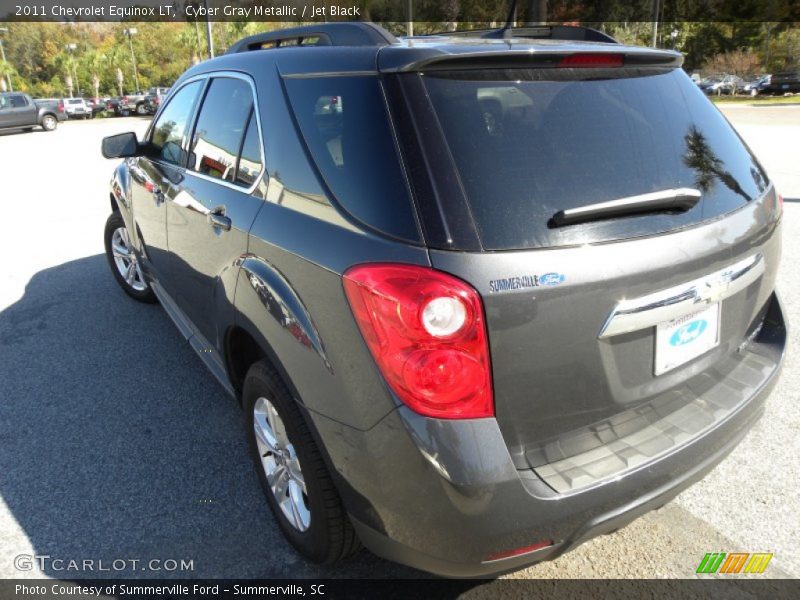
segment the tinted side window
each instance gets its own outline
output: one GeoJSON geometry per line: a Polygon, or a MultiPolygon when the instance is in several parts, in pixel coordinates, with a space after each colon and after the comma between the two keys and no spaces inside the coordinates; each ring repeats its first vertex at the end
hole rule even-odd
{"type": "Polygon", "coordinates": [[[255,182],[262,170],[261,147],[260,137],[258,131],[258,124],[254,112],[251,111],[249,122],[245,136],[243,145],[236,172],[235,183],[249,187],[255,182]]]}
{"type": "Polygon", "coordinates": [[[376,77],[321,77],[304,79],[286,79],[285,83],[302,135],[321,174],[340,206],[358,220],[378,230],[406,240],[419,241],[419,234],[407,185],[402,171],[379,82],[376,77]]]}
{"type": "Polygon", "coordinates": [[[230,182],[234,182],[237,159],[253,105],[252,91],[248,83],[240,79],[222,77],[213,79],[206,94],[200,111],[192,141],[189,168],[199,173],[230,182]]]}
{"type": "Polygon", "coordinates": [[[27,102],[25,98],[19,95],[12,95],[11,98],[11,106],[15,108],[18,107],[23,107],[27,106],[27,102]]]}
{"type": "Polygon", "coordinates": [[[202,85],[202,81],[195,81],[181,88],[172,98],[159,117],[153,128],[150,141],[153,156],[166,162],[178,165],[183,165],[185,156],[183,149],[183,139],[191,120],[198,94],[202,85]]]}

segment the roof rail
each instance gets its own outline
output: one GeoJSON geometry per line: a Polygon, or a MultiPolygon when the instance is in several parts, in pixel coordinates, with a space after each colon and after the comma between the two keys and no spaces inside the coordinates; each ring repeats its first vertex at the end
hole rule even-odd
{"type": "Polygon", "coordinates": [[[299,27],[280,29],[251,36],[238,41],[227,50],[228,54],[288,46],[384,46],[399,41],[390,33],[372,22],[331,22],[299,27]]]}
{"type": "Polygon", "coordinates": [[[550,25],[546,26],[535,26],[512,28],[468,30],[436,33],[430,35],[443,35],[450,36],[506,39],[517,38],[565,40],[599,42],[606,43],[619,43],[616,39],[602,32],[588,27],[559,25],[550,25]]]}

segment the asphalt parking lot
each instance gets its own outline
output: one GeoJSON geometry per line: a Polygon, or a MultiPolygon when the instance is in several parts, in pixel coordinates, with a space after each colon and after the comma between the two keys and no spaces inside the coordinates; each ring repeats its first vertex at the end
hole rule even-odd
{"type": "MultiPolygon", "coordinates": [[[[0,558],[0,577],[162,576],[203,577],[418,577],[420,573],[381,560],[364,551],[340,568],[319,568],[303,562],[283,539],[268,510],[246,451],[239,409],[213,379],[159,307],[139,304],[126,297],[111,277],[103,254],[102,231],[109,209],[107,186],[113,164],[99,155],[101,137],[128,130],[145,131],[147,119],[119,118],[64,123],[53,133],[0,134],[0,203],[5,213],[0,239],[0,558]],[[192,560],[193,571],[142,571],[132,568],[110,573],[63,571],[47,561],[44,567],[21,572],[14,564],[18,555],[44,555],[63,560],[192,560]]],[[[765,166],[785,199],[783,260],[778,282],[786,312],[793,327],[784,375],[770,398],[765,416],[741,444],[710,476],[658,511],[613,534],[592,541],[557,560],[514,573],[509,577],[600,578],[691,577],[706,551],[774,552],[774,557],[763,577],[800,577],[800,493],[800,353],[797,333],[800,322],[800,137],[800,104],[770,107],[735,106],[724,110],[765,166]]]]}

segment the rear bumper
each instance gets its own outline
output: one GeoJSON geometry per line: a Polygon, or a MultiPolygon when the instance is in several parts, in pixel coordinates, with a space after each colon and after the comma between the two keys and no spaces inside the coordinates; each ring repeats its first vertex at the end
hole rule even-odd
{"type": "MultiPolygon", "coordinates": [[[[396,541],[353,519],[354,525],[364,545],[377,555],[391,560],[445,577],[464,578],[491,577],[520,569],[541,561],[552,560],[595,537],[613,532],[640,517],[663,506],[684,490],[702,479],[734,449],[763,412],[763,406],[751,413],[746,421],[716,453],[705,457],[692,469],[631,501],[612,508],[585,521],[552,546],[514,557],[499,560],[462,563],[431,555],[396,541]]],[[[563,526],[568,531],[576,521],[566,516],[563,526]]],[[[637,486],[624,485],[619,491],[635,492],[629,488],[637,486]]],[[[529,512],[536,512],[535,506],[530,507],[529,512]]],[[[764,396],[768,395],[769,390],[765,390],[764,396]]]]}
{"type": "Polygon", "coordinates": [[[665,503],[703,477],[730,453],[763,413],[764,404],[780,373],[787,333],[777,296],[772,297],[766,325],[750,350],[771,358],[774,367],[754,392],[712,428],[670,452],[619,477],[570,494],[558,494],[531,470],[516,470],[495,419],[446,421],[424,418],[401,406],[368,431],[360,433],[327,419],[312,417],[339,475],[339,487],[363,544],[378,555],[414,567],[448,577],[484,577],[511,571],[539,561],[552,559],[598,535],[609,533],[665,503]],[[511,558],[489,561],[489,557],[546,540],[551,540],[553,545],[511,558]]]}

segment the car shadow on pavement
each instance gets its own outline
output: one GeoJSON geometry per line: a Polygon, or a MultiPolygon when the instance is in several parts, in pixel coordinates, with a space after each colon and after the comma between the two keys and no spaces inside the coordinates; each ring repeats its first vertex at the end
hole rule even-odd
{"type": "Polygon", "coordinates": [[[0,375],[3,391],[0,403],[0,494],[21,531],[11,522],[1,534],[8,552],[15,543],[23,550],[25,533],[37,554],[65,560],[63,564],[45,563],[44,574],[61,579],[88,577],[214,577],[221,578],[292,577],[424,577],[420,572],[384,561],[365,551],[339,567],[323,568],[306,563],[284,540],[269,511],[247,452],[240,408],[213,379],[158,305],[142,305],[128,298],[115,284],[103,255],[95,255],[43,270],[31,278],[21,299],[0,313],[0,375]],[[72,560],[101,559],[107,568],[117,559],[142,561],[116,572],[78,571],[62,569],[72,560]],[[147,571],[148,560],[193,561],[191,571],[147,571]]]}

